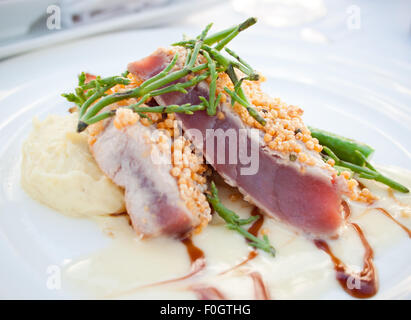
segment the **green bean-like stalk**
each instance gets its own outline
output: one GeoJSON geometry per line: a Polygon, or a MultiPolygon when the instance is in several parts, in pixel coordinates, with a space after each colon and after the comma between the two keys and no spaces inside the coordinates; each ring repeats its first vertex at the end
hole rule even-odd
{"type": "MultiPolygon", "coordinates": [[[[147,80],[137,87],[128,91],[106,95],[106,91],[116,84],[129,84],[130,80],[126,78],[128,74],[127,71],[120,76],[111,77],[102,79],[98,78],[85,84],[86,76],[83,72],[79,77],[79,86],[74,94],[65,95],[67,99],[79,105],[80,109],[80,116],[77,131],[81,132],[89,125],[96,121],[113,115],[111,111],[100,114],[101,109],[109,105],[125,99],[139,98],[138,107],[151,97],[171,92],[178,92],[187,93],[186,88],[193,86],[211,76],[211,82],[209,100],[202,103],[207,109],[208,114],[215,115],[221,97],[221,93],[215,98],[216,84],[218,72],[222,72],[232,65],[245,73],[252,79],[256,77],[252,68],[241,60],[232,61],[221,55],[219,51],[241,32],[256,22],[256,18],[249,18],[241,24],[209,36],[207,36],[212,24],[208,25],[196,39],[182,42],[187,43],[187,58],[183,68],[172,72],[178,58],[177,53],[173,58],[170,63],[163,71],[147,80]],[[202,74],[184,82],[176,82],[191,73],[195,73],[207,69],[209,69],[202,74]],[[194,66],[200,53],[207,58],[207,63],[194,66]],[[215,49],[209,46],[218,42],[215,49]]],[[[246,110],[250,110],[254,117],[259,115],[248,106],[246,110]]],[[[137,112],[137,105],[131,108],[137,112]]],[[[246,100],[245,95],[241,99],[246,100]]],[[[171,110],[176,108],[167,108],[171,110]]]]}
{"type": "Polygon", "coordinates": [[[179,56],[178,53],[176,53],[173,58],[167,66],[160,72],[156,75],[146,80],[142,85],[142,87],[144,86],[146,87],[159,80],[160,80],[169,74],[172,69],[175,65],[177,61],[179,56]]]}
{"type": "Polygon", "coordinates": [[[194,65],[197,59],[205,38],[212,25],[212,23],[206,26],[206,27],[202,32],[195,42],[193,50],[190,56],[190,59],[187,64],[187,68],[192,68],[194,65]]]}
{"type": "MultiPolygon", "coordinates": [[[[249,80],[258,80],[258,74],[256,74],[252,68],[248,68],[242,64],[235,61],[229,59],[224,56],[218,51],[216,49],[205,44],[203,44],[201,50],[208,52],[212,59],[216,61],[221,68],[220,72],[224,72],[230,64],[236,68],[241,71],[249,77],[249,80]]],[[[192,49],[194,46],[194,40],[184,41],[178,42],[173,44],[173,46],[181,46],[188,49],[192,49]]]]}
{"type": "Polygon", "coordinates": [[[168,86],[162,88],[157,90],[154,90],[148,93],[142,97],[141,98],[136,104],[129,105],[128,108],[132,109],[136,111],[141,109],[136,109],[146,102],[149,98],[161,95],[172,92],[180,92],[186,94],[187,94],[186,88],[193,86],[208,78],[208,77],[210,73],[208,72],[204,72],[204,73],[191,79],[187,81],[182,83],[178,83],[168,86]]]}
{"type": "Polygon", "coordinates": [[[84,90],[95,88],[98,84],[101,86],[115,85],[117,84],[128,85],[130,82],[130,80],[122,75],[123,76],[115,76],[99,79],[94,79],[82,85],[81,88],[84,90]]]}
{"type": "MultiPolygon", "coordinates": [[[[78,132],[82,131],[91,123],[89,119],[93,118],[96,114],[104,108],[104,107],[122,100],[132,98],[137,98],[145,96],[145,95],[170,83],[186,76],[190,73],[198,72],[207,68],[207,64],[203,64],[192,68],[184,68],[178,71],[173,72],[166,75],[154,81],[150,78],[140,86],[132,90],[120,93],[115,93],[105,97],[101,99],[91,107],[88,110],[84,115],[79,121],[78,132]]],[[[175,86],[176,91],[180,90],[182,86],[175,86]]]]}
{"type": "Polygon", "coordinates": [[[260,115],[256,109],[252,107],[250,103],[242,98],[235,92],[230,90],[226,87],[224,89],[230,96],[232,100],[232,102],[236,101],[240,104],[247,109],[248,113],[258,122],[262,125],[264,126],[266,124],[266,120],[260,115]]]}
{"type": "Polygon", "coordinates": [[[187,94],[187,91],[184,89],[194,86],[208,78],[210,74],[210,72],[205,72],[202,74],[194,77],[186,82],[178,83],[150,92],[149,95],[153,97],[161,95],[167,93],[177,91],[187,94]]]}
{"type": "Polygon", "coordinates": [[[84,85],[87,77],[85,72],[83,72],[79,75],[78,76],[78,86],[80,87],[84,85]]]}
{"type": "Polygon", "coordinates": [[[228,48],[225,48],[225,51],[236,59],[240,64],[250,72],[245,73],[248,75],[248,80],[256,81],[259,80],[259,74],[255,72],[253,68],[243,59],[237,54],[233,51],[228,48]]]}
{"type": "Polygon", "coordinates": [[[229,34],[218,42],[218,43],[215,47],[215,49],[219,51],[222,49],[233,39],[241,32],[249,27],[253,25],[257,22],[257,18],[251,17],[242,23],[229,34]]]}
{"type": "MultiPolygon", "coordinates": [[[[188,103],[189,104],[179,105],[155,106],[151,107],[137,106],[137,104],[128,106],[123,108],[131,109],[140,115],[141,117],[146,118],[145,113],[182,113],[190,115],[197,111],[204,110],[206,109],[206,106],[203,104],[192,105],[188,103]]],[[[89,125],[100,121],[115,115],[116,110],[111,110],[111,111],[100,113],[93,117],[89,119],[89,125]]]]}
{"type": "Polygon", "coordinates": [[[75,89],[75,93],[68,93],[70,94],[63,93],[62,96],[66,98],[69,102],[73,102],[77,104],[80,108],[80,116],[82,116],[89,106],[99,98],[102,97],[107,90],[118,84],[126,85],[130,83],[130,80],[124,77],[115,76],[101,79],[99,76],[89,82],[85,83],[86,76],[83,71],[78,77],[79,86],[75,89]]]}
{"type": "MultiPolygon", "coordinates": [[[[177,105],[153,107],[139,107],[151,97],[177,91],[187,93],[186,88],[193,86],[204,80],[209,76],[209,72],[204,72],[204,73],[189,80],[183,83],[179,83],[164,87],[160,89],[152,91],[146,94],[135,104],[129,105],[127,108],[134,110],[142,116],[144,112],[152,112],[154,113],[162,111],[163,113],[180,112],[178,113],[192,114],[196,111],[205,109],[205,105],[183,105],[178,107],[177,105]]],[[[95,114],[87,119],[87,122],[80,120],[77,128],[79,132],[83,131],[87,126],[107,118],[114,115],[116,112],[109,111],[101,114],[95,114]]],[[[174,65],[178,56],[176,54],[173,59],[167,67],[162,71],[161,75],[159,74],[147,80],[144,84],[149,84],[145,87],[155,87],[156,82],[161,82],[162,78],[166,77],[174,65]]],[[[143,84],[140,88],[145,86],[143,84]]],[[[97,108],[94,105],[93,108],[97,108]]]]}
{"type": "Polygon", "coordinates": [[[179,84],[171,85],[166,88],[161,88],[168,84],[184,77],[190,73],[194,73],[203,70],[207,68],[207,64],[203,64],[196,67],[194,65],[204,40],[212,24],[208,24],[196,41],[188,62],[183,69],[170,73],[171,70],[177,61],[178,55],[175,55],[173,59],[167,67],[160,73],[147,80],[140,86],[134,89],[125,92],[112,94],[101,99],[92,106],[90,107],[91,103],[87,103],[84,107],[81,114],[78,125],[77,130],[79,132],[83,131],[90,123],[91,118],[94,121],[97,114],[106,106],[125,99],[133,98],[137,98],[145,96],[153,91],[158,90],[158,91],[150,96],[158,95],[174,91],[186,92],[184,88],[197,84],[198,82],[190,80],[185,83],[179,84]]]}
{"type": "Polygon", "coordinates": [[[179,105],[158,106],[150,107],[141,107],[135,108],[133,109],[137,112],[158,113],[182,113],[191,115],[192,114],[197,111],[201,110],[205,110],[205,105],[201,104],[196,105],[192,105],[188,103],[189,104],[179,105]]]}
{"type": "Polygon", "coordinates": [[[220,31],[208,36],[204,39],[204,44],[211,45],[212,45],[220,41],[228,36],[234,31],[240,29],[240,32],[244,30],[256,22],[256,18],[249,18],[242,23],[238,25],[233,26],[224,30],[220,31]]]}
{"type": "Polygon", "coordinates": [[[208,67],[211,77],[211,79],[209,87],[209,100],[208,102],[202,101],[206,104],[207,108],[207,114],[213,117],[216,113],[216,109],[220,101],[222,94],[221,96],[221,92],[216,99],[216,83],[218,76],[218,74],[216,70],[216,64],[215,62],[206,51],[202,51],[203,56],[207,59],[208,63],[208,67]]]}
{"type": "Polygon", "coordinates": [[[100,84],[97,84],[95,88],[96,89],[90,92],[92,92],[92,96],[91,94],[86,101],[85,100],[81,106],[79,116],[82,117],[90,105],[100,98],[104,96],[106,91],[113,87],[115,85],[114,84],[101,87],[100,84]]]}
{"type": "Polygon", "coordinates": [[[374,149],[368,145],[351,139],[346,138],[336,134],[312,127],[308,127],[311,132],[312,137],[317,138],[320,144],[329,148],[332,149],[339,159],[362,166],[365,165],[364,160],[354,151],[358,150],[367,159],[374,153],[374,149]]]}
{"type": "Polygon", "coordinates": [[[335,161],[335,165],[348,169],[355,173],[359,174],[359,178],[361,178],[378,181],[390,187],[395,190],[399,191],[403,193],[408,193],[409,189],[401,184],[383,175],[379,172],[371,165],[363,154],[358,150],[355,151],[356,155],[363,160],[367,167],[360,166],[356,164],[352,163],[339,159],[335,153],[331,149],[326,146],[323,146],[323,151],[331,158],[335,161]]]}
{"type": "Polygon", "coordinates": [[[236,101],[246,108],[249,114],[258,122],[262,125],[265,126],[266,122],[266,120],[260,115],[256,109],[252,107],[250,103],[248,101],[243,90],[242,89],[241,84],[242,80],[240,81],[239,81],[232,65],[229,65],[226,71],[235,87],[235,91],[231,91],[226,86],[224,89],[230,96],[232,100],[232,104],[234,100],[235,101],[236,101]]]}
{"type": "Polygon", "coordinates": [[[68,102],[72,102],[76,104],[77,106],[81,107],[81,106],[83,102],[76,94],[72,93],[62,93],[61,96],[65,98],[68,102]]]}
{"type": "Polygon", "coordinates": [[[100,113],[90,119],[89,118],[89,123],[86,124],[80,121],[79,121],[78,125],[77,130],[81,132],[82,131],[90,124],[96,123],[105,119],[113,116],[116,114],[116,110],[110,110],[110,111],[102,113],[100,113]],[[79,130],[79,128],[81,129],[83,130],[79,130]],[[84,128],[81,127],[84,126],[84,128]]]}
{"type": "Polygon", "coordinates": [[[274,247],[270,243],[268,238],[265,234],[262,240],[255,236],[241,226],[251,223],[259,218],[255,216],[247,219],[242,219],[234,212],[224,206],[220,200],[218,195],[218,191],[213,181],[210,186],[211,195],[207,195],[207,199],[212,206],[215,212],[227,223],[226,226],[229,229],[237,232],[247,239],[249,240],[248,244],[254,247],[264,251],[275,257],[276,252],[274,247]]]}
{"type": "Polygon", "coordinates": [[[308,127],[312,136],[318,139],[323,148],[323,150],[326,155],[325,160],[332,158],[335,162],[334,168],[340,173],[345,170],[347,170],[352,173],[358,173],[360,178],[378,181],[398,191],[405,193],[409,192],[408,188],[389,178],[383,175],[374,168],[368,160],[369,157],[373,154],[374,150],[371,146],[357,141],[340,136],[336,134],[332,133],[312,127],[308,127]]]}
{"type": "Polygon", "coordinates": [[[238,27],[237,25],[232,27],[231,27],[224,30],[220,31],[208,36],[204,39],[204,44],[211,45],[212,45],[218,42],[233,32],[238,27]]]}
{"type": "Polygon", "coordinates": [[[187,49],[186,60],[184,66],[185,67],[187,67],[188,63],[189,63],[192,52],[193,51],[189,48],[187,49]]]}

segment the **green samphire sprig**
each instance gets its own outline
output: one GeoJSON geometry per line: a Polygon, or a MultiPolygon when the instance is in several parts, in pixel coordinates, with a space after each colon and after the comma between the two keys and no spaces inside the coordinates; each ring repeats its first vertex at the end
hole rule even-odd
{"type": "Polygon", "coordinates": [[[368,159],[373,154],[374,149],[366,144],[331,133],[326,131],[311,127],[309,127],[312,136],[318,139],[323,148],[323,156],[326,161],[331,158],[335,161],[334,167],[339,171],[344,170],[348,170],[359,175],[357,177],[377,181],[386,185],[397,191],[404,193],[408,193],[409,189],[401,184],[385,176],[376,170],[371,164],[368,159]]]}
{"type": "Polygon", "coordinates": [[[224,206],[219,198],[217,189],[213,181],[210,186],[211,194],[207,195],[207,199],[212,206],[214,210],[226,223],[226,227],[229,229],[237,232],[247,239],[249,245],[266,252],[275,257],[276,251],[275,249],[270,243],[267,235],[263,235],[263,240],[255,236],[242,227],[255,221],[259,217],[253,216],[247,219],[241,219],[236,213],[224,206]]]}
{"type": "Polygon", "coordinates": [[[137,87],[126,91],[107,95],[106,91],[118,84],[127,85],[131,82],[127,77],[127,72],[121,75],[102,79],[98,77],[86,84],[84,72],[79,77],[79,84],[74,93],[62,94],[68,101],[76,103],[79,107],[79,120],[77,128],[78,133],[85,130],[87,126],[112,116],[116,113],[112,111],[101,112],[105,107],[125,99],[138,98],[138,103],[126,107],[140,114],[147,112],[182,112],[187,114],[206,109],[209,115],[215,115],[217,107],[220,102],[221,94],[216,97],[216,83],[219,72],[227,72],[236,88],[234,97],[241,97],[235,101],[243,105],[258,122],[265,124],[264,120],[247,100],[241,88],[241,82],[235,78],[234,67],[247,75],[247,79],[257,80],[258,76],[248,63],[247,63],[236,54],[225,46],[241,32],[256,23],[256,18],[249,18],[241,24],[214,34],[207,36],[212,24],[207,25],[200,35],[193,39],[174,44],[187,48],[187,56],[183,68],[176,71],[172,71],[178,59],[177,53],[163,71],[147,80],[137,87]],[[201,98],[201,104],[193,106],[186,104],[178,106],[164,106],[154,109],[141,106],[150,98],[172,92],[187,93],[187,89],[196,85],[209,77],[211,77],[209,99],[201,98]],[[219,51],[224,49],[238,61],[233,61],[223,56],[219,51]],[[203,55],[208,62],[195,66],[195,65],[199,55],[203,55]],[[196,74],[192,79],[176,83],[190,74],[196,74]]]}

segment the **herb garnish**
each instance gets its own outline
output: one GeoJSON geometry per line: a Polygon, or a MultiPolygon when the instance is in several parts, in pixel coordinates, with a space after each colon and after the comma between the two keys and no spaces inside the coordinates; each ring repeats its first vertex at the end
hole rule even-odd
{"type": "Polygon", "coordinates": [[[249,240],[248,243],[249,245],[264,251],[275,257],[276,252],[274,247],[270,243],[267,235],[263,235],[263,240],[255,236],[242,227],[243,226],[251,223],[258,219],[258,216],[252,216],[247,219],[242,219],[234,212],[224,206],[221,202],[218,196],[218,191],[216,187],[214,182],[211,182],[210,189],[212,195],[208,194],[207,197],[209,202],[212,206],[216,213],[227,223],[226,226],[228,229],[236,231],[244,237],[249,240]]]}
{"type": "Polygon", "coordinates": [[[244,72],[249,80],[258,80],[258,76],[250,66],[234,52],[226,48],[227,52],[238,60],[234,62],[225,57],[219,52],[233,39],[241,32],[256,23],[256,18],[250,18],[237,26],[230,28],[207,37],[212,24],[208,25],[196,39],[179,42],[173,45],[186,47],[187,51],[187,56],[183,69],[171,72],[177,61],[178,55],[176,54],[170,63],[163,71],[144,82],[136,88],[124,92],[107,95],[106,91],[118,84],[126,85],[130,83],[127,71],[121,75],[102,79],[99,77],[85,84],[85,76],[83,72],[79,77],[79,84],[74,93],[62,94],[68,101],[76,103],[80,109],[77,131],[82,132],[89,125],[115,115],[115,111],[100,112],[104,107],[122,100],[132,98],[139,99],[137,103],[126,107],[142,115],[146,112],[159,112],[163,113],[180,112],[191,114],[196,111],[207,109],[208,115],[215,115],[217,107],[220,101],[221,93],[216,98],[216,83],[219,72],[227,72],[235,87],[235,97],[239,97],[236,101],[243,105],[256,120],[264,125],[265,121],[251,105],[242,91],[241,84],[242,80],[238,81],[235,75],[234,68],[244,72]],[[178,92],[187,93],[187,88],[194,86],[209,77],[211,78],[209,100],[201,97],[202,104],[193,106],[189,104],[165,106],[151,108],[141,107],[149,98],[171,92],[178,92]],[[188,81],[174,84],[170,84],[185,77],[189,74],[193,74],[203,71],[202,75],[198,74],[188,81]],[[195,63],[199,55],[203,55],[208,61],[195,67],[195,63]],[[210,47],[215,43],[215,47],[210,47]]]}
{"type": "Polygon", "coordinates": [[[358,174],[358,177],[361,178],[378,181],[396,190],[404,193],[408,193],[409,189],[397,182],[383,175],[372,166],[368,160],[369,156],[374,152],[373,148],[363,143],[350,139],[322,130],[311,127],[309,127],[312,136],[318,139],[323,148],[322,156],[325,161],[331,158],[335,161],[334,167],[338,172],[347,170],[358,174]]]}

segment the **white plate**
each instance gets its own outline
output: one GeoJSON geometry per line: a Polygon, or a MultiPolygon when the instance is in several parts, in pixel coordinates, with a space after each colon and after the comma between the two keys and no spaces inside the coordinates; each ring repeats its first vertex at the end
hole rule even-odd
{"type": "MultiPolygon", "coordinates": [[[[20,151],[22,142],[30,131],[32,116],[44,117],[49,113],[65,114],[68,104],[60,97],[60,93],[70,91],[75,84],[76,75],[82,70],[106,76],[123,72],[128,62],[144,57],[156,48],[181,38],[183,30],[160,30],[120,33],[96,37],[14,58],[0,64],[0,177],[1,184],[0,195],[0,298],[72,298],[72,294],[62,291],[48,290],[46,286],[48,266],[58,266],[69,259],[75,258],[105,246],[110,240],[104,236],[95,224],[87,220],[68,218],[31,200],[21,189],[19,181],[20,151]]],[[[246,33],[235,40],[232,47],[267,76],[266,90],[292,104],[298,104],[304,108],[307,123],[367,142],[376,148],[375,163],[389,164],[411,169],[411,123],[410,110],[411,92],[410,61],[389,60],[358,53],[354,56],[340,48],[293,43],[258,35],[251,36],[246,33]]],[[[403,253],[411,251],[411,240],[407,239],[382,256],[376,256],[376,263],[380,276],[381,288],[376,298],[411,298],[411,256],[403,253]]],[[[350,298],[341,290],[318,298],[350,298]]]]}

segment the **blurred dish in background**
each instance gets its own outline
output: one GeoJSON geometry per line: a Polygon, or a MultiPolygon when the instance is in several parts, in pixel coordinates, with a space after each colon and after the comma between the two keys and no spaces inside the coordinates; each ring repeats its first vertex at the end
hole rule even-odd
{"type": "Polygon", "coordinates": [[[39,0],[35,1],[29,0],[2,0],[0,3],[0,41],[23,35],[29,31],[31,25],[38,19],[46,13],[46,8],[54,3],[56,1],[48,0],[39,0]]]}
{"type": "Polygon", "coordinates": [[[112,0],[63,0],[51,1],[17,0],[13,1],[3,0],[0,4],[0,59],[50,45],[66,42],[75,39],[96,34],[124,29],[149,27],[163,25],[179,19],[184,12],[184,17],[190,13],[220,2],[221,0],[112,0]],[[47,20],[53,14],[59,14],[54,10],[46,11],[53,4],[58,7],[61,15],[61,28],[55,28],[51,29],[47,27],[47,20]],[[2,38],[1,34],[8,35],[2,38]]]}
{"type": "Polygon", "coordinates": [[[241,0],[231,0],[234,9],[239,12],[244,13],[248,16],[255,16],[259,17],[261,21],[270,26],[279,27],[286,27],[299,26],[299,25],[317,20],[326,16],[327,10],[323,0],[241,0]]]}
{"type": "Polygon", "coordinates": [[[90,23],[106,19],[147,9],[167,4],[169,2],[176,2],[172,0],[60,0],[62,17],[62,22],[65,27],[70,27],[77,24],[81,24],[90,23]]]}

